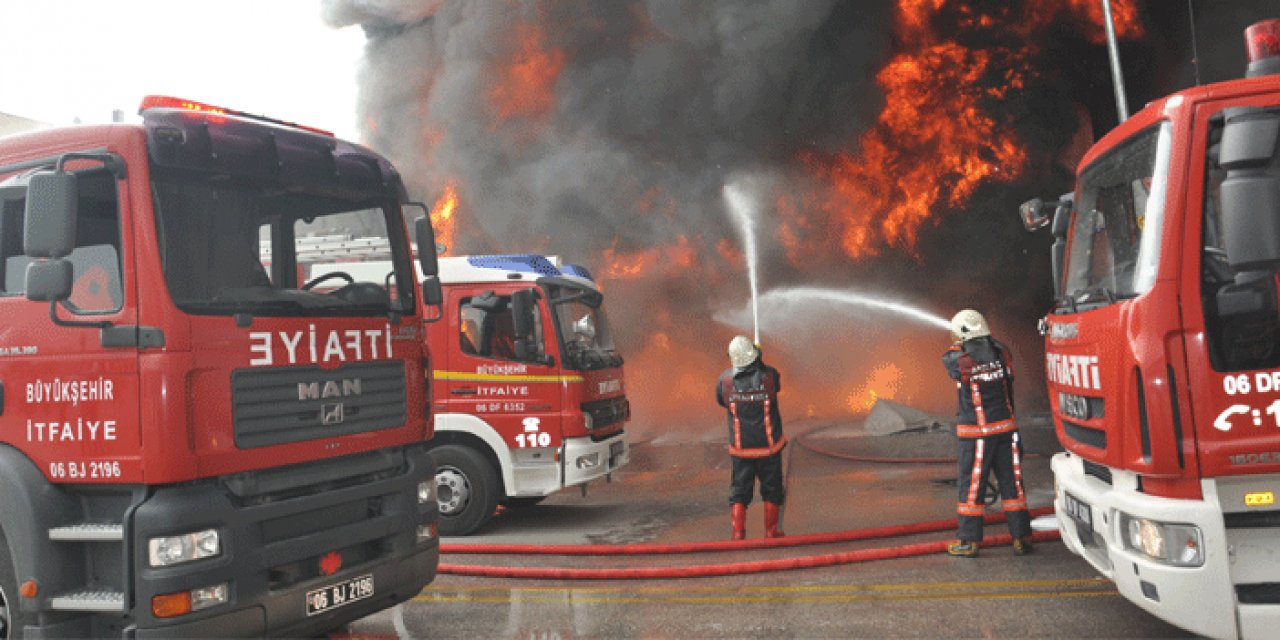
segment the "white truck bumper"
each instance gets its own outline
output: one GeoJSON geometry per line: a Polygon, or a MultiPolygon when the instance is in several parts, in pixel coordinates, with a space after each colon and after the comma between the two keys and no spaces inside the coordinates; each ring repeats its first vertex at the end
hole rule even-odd
{"type": "Polygon", "coordinates": [[[562,458],[563,470],[563,483],[566,487],[581,484],[605,476],[626,464],[630,458],[630,449],[624,432],[620,432],[601,441],[594,441],[589,437],[565,438],[564,443],[564,453],[562,458]]]}
{"type": "Polygon", "coordinates": [[[1057,453],[1051,461],[1055,479],[1055,506],[1064,544],[1114,583],[1121,595],[1154,615],[1188,631],[1215,638],[1272,638],[1280,624],[1280,604],[1237,604],[1236,585],[1280,583],[1280,539],[1274,528],[1225,528],[1220,495],[1242,491],[1240,483],[1280,485],[1280,480],[1266,475],[1202,481],[1203,501],[1155,497],[1138,491],[1138,478],[1134,473],[1092,465],[1087,473],[1084,460],[1069,453],[1057,453]],[[1120,513],[1163,522],[1194,525],[1201,530],[1204,564],[1196,567],[1172,566],[1125,546],[1120,513]]]}
{"type": "Polygon", "coordinates": [[[624,433],[620,433],[595,443],[588,437],[565,438],[559,461],[555,462],[554,449],[513,449],[512,481],[508,490],[509,497],[528,497],[547,496],[563,488],[588,482],[606,475],[625,465],[630,460],[630,448],[624,433]]]}

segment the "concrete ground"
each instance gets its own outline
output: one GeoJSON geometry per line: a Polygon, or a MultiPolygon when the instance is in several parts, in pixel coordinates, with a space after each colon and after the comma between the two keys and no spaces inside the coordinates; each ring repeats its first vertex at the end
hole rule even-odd
{"type": "MultiPolygon", "coordinates": [[[[1119,597],[1089,566],[1057,541],[1039,544],[1031,556],[1015,557],[1009,547],[984,548],[978,559],[959,559],[940,554],[777,572],[722,577],[636,581],[563,581],[440,576],[416,599],[349,626],[352,637],[475,638],[506,637],[551,638],[593,637],[1126,638],[1187,637],[1119,597]]],[[[727,539],[729,462],[718,425],[705,428],[701,439],[660,439],[635,445],[631,464],[616,473],[613,483],[592,483],[585,498],[576,490],[560,492],[536,507],[505,510],[477,535],[444,543],[621,544],[644,542],[670,543],[727,539]]],[[[881,436],[866,435],[859,424],[813,420],[788,423],[788,499],[783,523],[789,536],[955,518],[955,462],[910,462],[906,459],[954,457],[954,438],[944,426],[881,436]]],[[[445,554],[444,564],[552,567],[643,567],[730,563],[823,554],[951,539],[951,531],[898,538],[780,549],[659,556],[513,556],[445,554]]],[[[1023,419],[1024,479],[1032,508],[1051,505],[1053,487],[1047,459],[1058,447],[1047,419],[1023,419]]],[[[761,536],[762,512],[757,503],[748,513],[748,537],[761,536]]],[[[988,536],[1006,532],[1003,526],[990,526],[988,536]]]]}

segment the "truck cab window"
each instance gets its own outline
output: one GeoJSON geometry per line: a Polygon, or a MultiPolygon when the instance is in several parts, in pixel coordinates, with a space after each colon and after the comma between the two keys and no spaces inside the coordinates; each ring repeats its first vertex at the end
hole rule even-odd
{"type": "Polygon", "coordinates": [[[1151,289],[1159,263],[1159,235],[1163,223],[1164,193],[1172,135],[1167,123],[1137,134],[1133,140],[1097,160],[1083,172],[1075,200],[1076,208],[1065,270],[1065,293],[1077,305],[1104,306],[1120,299],[1135,297],[1151,289]]]}
{"type": "MultiPolygon", "coordinates": [[[[119,310],[123,302],[120,225],[120,219],[115,178],[106,170],[90,170],[78,174],[79,193],[76,246],[68,258],[73,267],[73,289],[66,306],[72,312],[84,314],[107,313],[119,310]]],[[[25,292],[25,271],[30,259],[23,252],[23,230],[25,198],[5,199],[0,205],[0,268],[3,272],[3,296],[22,296],[25,292]]]]}
{"type": "MultiPolygon", "coordinates": [[[[515,347],[516,337],[510,296],[487,294],[483,296],[463,298],[459,312],[459,338],[460,348],[463,353],[484,358],[518,361],[515,347]]],[[[540,318],[534,314],[536,334],[541,335],[540,318]]],[[[539,342],[537,357],[542,357],[544,350],[539,342]]]]}

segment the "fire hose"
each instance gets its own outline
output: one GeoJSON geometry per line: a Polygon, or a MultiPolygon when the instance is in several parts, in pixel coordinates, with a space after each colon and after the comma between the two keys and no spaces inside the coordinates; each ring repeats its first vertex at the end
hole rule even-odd
{"type": "MultiPolygon", "coordinates": [[[[624,580],[708,577],[770,572],[865,562],[886,559],[918,556],[944,552],[949,541],[934,541],[921,543],[788,558],[732,563],[658,567],[608,568],[522,567],[440,564],[437,571],[442,574],[487,577],[559,580],[624,580]]],[[[675,544],[591,545],[441,545],[441,553],[592,555],[627,555],[736,550],[798,546],[855,540],[900,536],[949,529],[955,526],[954,519],[895,526],[795,536],[776,539],[702,542],[675,544]]],[[[981,546],[995,546],[1011,544],[1011,536],[1004,534],[988,537],[981,546]]],[[[1059,532],[1045,531],[1032,534],[1032,540],[1038,542],[1059,539],[1059,532]]],[[[1003,515],[990,515],[983,518],[987,524],[1003,521],[1003,515]]],[[[1053,508],[1032,509],[1033,516],[1051,513],[1053,508]]]]}

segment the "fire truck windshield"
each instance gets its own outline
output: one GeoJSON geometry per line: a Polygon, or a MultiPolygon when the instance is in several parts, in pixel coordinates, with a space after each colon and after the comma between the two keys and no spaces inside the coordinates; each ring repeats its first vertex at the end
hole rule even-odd
{"type": "Polygon", "coordinates": [[[1065,267],[1065,301],[1071,309],[1094,308],[1143,294],[1154,285],[1160,260],[1160,238],[1163,222],[1172,133],[1171,127],[1167,122],[1142,131],[1092,163],[1080,176],[1065,267]]]}
{"type": "Polygon", "coordinates": [[[190,313],[215,315],[241,313],[275,316],[344,315],[384,315],[413,299],[412,278],[396,278],[395,263],[408,261],[393,259],[388,239],[389,221],[399,221],[399,209],[387,194],[361,203],[335,197],[160,171],[155,175],[154,194],[165,278],[176,305],[190,313]],[[359,261],[376,257],[382,266],[376,273],[363,268],[359,261]]]}
{"type": "Polygon", "coordinates": [[[610,328],[599,294],[562,286],[551,286],[549,290],[557,332],[562,341],[562,350],[566,367],[581,370],[603,369],[621,366],[623,362],[615,347],[610,328]]]}

